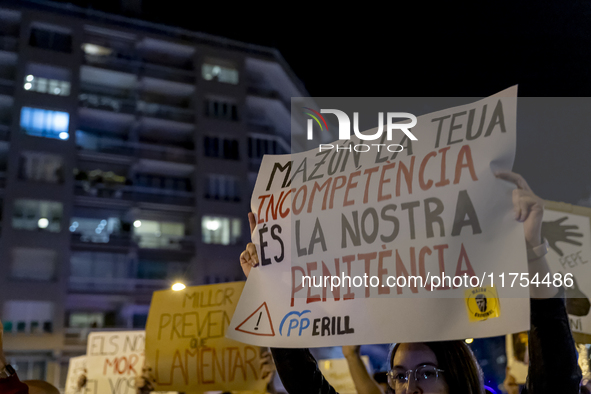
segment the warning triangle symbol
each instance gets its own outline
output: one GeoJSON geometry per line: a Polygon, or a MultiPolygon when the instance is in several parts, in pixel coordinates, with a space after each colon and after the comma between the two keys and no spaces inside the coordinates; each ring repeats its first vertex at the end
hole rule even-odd
{"type": "Polygon", "coordinates": [[[235,328],[235,330],[249,334],[261,336],[275,336],[275,334],[270,315],[266,302],[262,302],[264,303],[259,307],[241,323],[235,328]]]}

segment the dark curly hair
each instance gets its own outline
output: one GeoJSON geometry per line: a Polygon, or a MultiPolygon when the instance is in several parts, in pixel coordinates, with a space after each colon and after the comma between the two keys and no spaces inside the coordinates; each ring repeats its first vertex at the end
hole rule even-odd
{"type": "MultiPolygon", "coordinates": [[[[442,341],[438,342],[423,342],[435,354],[439,367],[444,370],[445,380],[449,388],[449,393],[476,394],[485,394],[483,378],[483,373],[472,351],[464,341],[442,341]]],[[[394,344],[389,357],[389,366],[392,367],[394,356],[400,344],[394,344]]]]}

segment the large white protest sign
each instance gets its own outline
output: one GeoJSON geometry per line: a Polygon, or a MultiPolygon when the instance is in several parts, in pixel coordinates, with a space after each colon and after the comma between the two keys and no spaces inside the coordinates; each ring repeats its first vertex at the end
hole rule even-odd
{"type": "Polygon", "coordinates": [[[511,195],[515,186],[494,176],[496,170],[512,170],[516,139],[516,86],[494,96],[469,104],[421,116],[411,132],[419,139],[414,142],[400,132],[401,152],[383,151],[358,152],[346,149],[360,139],[341,140],[341,150],[310,151],[299,154],[264,157],[251,201],[257,222],[253,237],[261,264],[251,272],[227,334],[231,339],[263,346],[293,347],[443,340],[501,335],[525,330],[529,327],[529,292],[527,288],[501,281],[502,274],[527,272],[523,227],[514,218],[511,195]]]}
{"type": "Polygon", "coordinates": [[[88,379],[96,382],[96,394],[134,394],[136,390],[135,385],[135,378],[142,374],[142,368],[144,363],[145,331],[122,331],[120,332],[91,332],[88,337],[86,362],[88,374],[88,379]]]}
{"type": "Polygon", "coordinates": [[[547,201],[546,204],[542,229],[543,236],[547,239],[550,246],[547,259],[551,269],[554,273],[560,273],[564,275],[573,275],[572,287],[565,286],[567,299],[566,303],[572,332],[576,340],[586,343],[591,339],[591,250],[591,208],[580,207],[568,204],[547,201]]]}

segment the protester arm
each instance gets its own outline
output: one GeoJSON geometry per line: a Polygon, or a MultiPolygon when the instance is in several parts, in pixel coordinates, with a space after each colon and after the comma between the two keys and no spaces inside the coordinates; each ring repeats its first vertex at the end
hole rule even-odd
{"type": "Polygon", "coordinates": [[[335,390],[326,380],[319,369],[316,361],[308,349],[295,349],[271,348],[271,350],[279,376],[286,390],[290,394],[338,394],[335,390]]]}
{"type": "MultiPolygon", "coordinates": [[[[538,259],[529,261],[528,264],[529,278],[534,278],[536,274],[540,280],[548,276],[553,279],[552,272],[550,269],[545,256],[538,258],[538,259]]],[[[553,286],[551,279],[549,285],[544,285],[536,286],[532,284],[529,287],[531,298],[540,300],[543,299],[549,299],[557,296],[560,288],[553,286]]]]}
{"type": "Polygon", "coordinates": [[[557,295],[552,298],[539,300],[531,299],[531,329],[529,335],[529,358],[530,362],[526,387],[526,392],[531,394],[560,393],[564,394],[579,393],[579,387],[582,376],[578,367],[576,350],[569,323],[564,300],[564,289],[560,287],[557,295]]]}
{"type": "Polygon", "coordinates": [[[375,381],[369,374],[360,356],[360,346],[343,346],[343,355],[345,356],[353,382],[358,393],[369,394],[383,394],[382,390],[375,381]]]}

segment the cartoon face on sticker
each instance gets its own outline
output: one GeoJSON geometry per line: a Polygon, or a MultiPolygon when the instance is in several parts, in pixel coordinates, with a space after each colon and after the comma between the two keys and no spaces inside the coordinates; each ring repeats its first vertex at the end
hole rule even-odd
{"type": "Polygon", "coordinates": [[[487,308],[487,298],[482,294],[478,294],[476,297],[476,302],[480,312],[486,312],[487,308]]]}
{"type": "Polygon", "coordinates": [[[465,291],[468,316],[470,321],[480,321],[500,316],[500,305],[497,293],[495,288],[491,286],[486,287],[479,287],[468,289],[465,291]]]}

